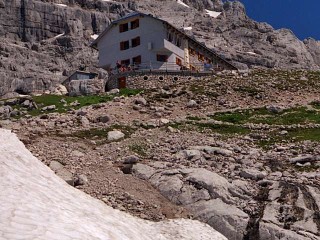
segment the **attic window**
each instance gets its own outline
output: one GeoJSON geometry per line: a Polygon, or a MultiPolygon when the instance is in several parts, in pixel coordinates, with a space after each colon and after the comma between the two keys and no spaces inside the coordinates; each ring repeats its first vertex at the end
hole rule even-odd
{"type": "Polygon", "coordinates": [[[130,45],[129,47],[129,41],[122,41],[124,42],[120,42],[120,50],[124,50],[129,49],[130,45]]]}
{"type": "Polygon", "coordinates": [[[140,37],[137,37],[131,40],[132,45],[131,43],[132,47],[136,47],[140,45],[140,37]]]}
{"type": "Polygon", "coordinates": [[[125,32],[129,30],[129,26],[128,23],[123,23],[125,24],[121,24],[120,23],[119,28],[120,33],[125,32]]]}
{"type": "Polygon", "coordinates": [[[139,19],[137,19],[131,22],[131,29],[135,29],[139,27],[139,19]]]}
{"type": "Polygon", "coordinates": [[[168,56],[166,55],[157,54],[157,61],[162,62],[167,62],[168,60],[168,56]]]}

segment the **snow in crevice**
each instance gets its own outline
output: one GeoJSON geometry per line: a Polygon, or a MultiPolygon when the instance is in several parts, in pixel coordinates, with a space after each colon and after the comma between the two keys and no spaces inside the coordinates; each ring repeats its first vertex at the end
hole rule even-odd
{"type": "Polygon", "coordinates": [[[177,3],[185,7],[189,8],[191,7],[186,4],[181,0],[177,0],[177,3]]]}
{"type": "Polygon", "coordinates": [[[183,27],[183,30],[192,30],[192,27],[190,26],[188,27],[183,27]]]}
{"type": "Polygon", "coordinates": [[[0,238],[8,240],[24,239],[63,240],[75,239],[132,240],[163,240],[167,239],[178,240],[195,240],[200,239],[207,240],[226,240],[226,238],[212,228],[205,224],[197,221],[183,219],[171,220],[156,223],[140,219],[114,209],[100,201],[69,185],[55,174],[45,165],[30,153],[16,135],[7,130],[0,129],[0,182],[1,186],[0,197],[0,238]]]}
{"type": "Polygon", "coordinates": [[[99,35],[98,34],[94,34],[92,35],[91,36],[92,39],[97,39],[99,35]]]}
{"type": "Polygon", "coordinates": [[[212,16],[210,17],[217,18],[221,13],[222,12],[218,12],[205,9],[207,15],[212,16]]]}
{"type": "Polygon", "coordinates": [[[65,4],[61,4],[55,3],[55,5],[63,7],[69,7],[65,4]]]}

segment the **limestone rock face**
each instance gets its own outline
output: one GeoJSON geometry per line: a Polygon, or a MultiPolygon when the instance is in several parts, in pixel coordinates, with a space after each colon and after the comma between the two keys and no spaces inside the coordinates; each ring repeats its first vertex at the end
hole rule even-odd
{"type": "Polygon", "coordinates": [[[0,196],[1,200],[0,209],[0,238],[9,240],[22,239],[102,239],[135,240],[164,239],[187,239],[192,240],[197,239],[226,240],[226,238],[207,225],[196,221],[179,219],[156,223],[136,218],[126,213],[115,210],[101,202],[70,186],[57,176],[53,172],[30,153],[14,134],[7,130],[0,129],[0,177],[1,187],[0,196]]]}
{"type": "Polygon", "coordinates": [[[94,37],[103,31],[110,22],[134,10],[139,11],[159,17],[169,22],[180,29],[188,27],[187,34],[208,46],[242,69],[258,66],[269,68],[311,69],[316,70],[320,69],[320,43],[312,38],[301,41],[289,30],[285,29],[275,30],[269,24],[255,22],[247,16],[243,4],[237,1],[183,0],[189,7],[184,6],[175,1],[170,0],[110,1],[55,0],[51,1],[21,0],[0,1],[0,96],[4,95],[9,92],[16,92],[25,94],[41,92],[48,90],[53,92],[57,85],[65,80],[72,71],[79,69],[97,71],[97,52],[89,47],[94,37]],[[207,10],[221,12],[216,18],[209,15],[207,10]]]}

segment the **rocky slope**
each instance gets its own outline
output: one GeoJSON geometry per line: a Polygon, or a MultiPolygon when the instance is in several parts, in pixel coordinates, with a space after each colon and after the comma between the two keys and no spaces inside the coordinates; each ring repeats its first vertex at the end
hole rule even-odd
{"type": "Polygon", "coordinates": [[[27,93],[48,90],[61,81],[72,71],[76,69],[86,69],[96,70],[97,53],[88,46],[92,40],[91,36],[99,33],[113,20],[135,10],[153,14],[166,20],[178,27],[193,27],[186,32],[223,54],[228,59],[233,61],[241,68],[257,66],[285,68],[298,68],[319,69],[320,63],[319,55],[320,49],[320,43],[312,39],[308,39],[302,42],[295,37],[291,31],[283,29],[275,30],[268,24],[255,22],[247,17],[243,5],[238,2],[228,2],[223,4],[221,0],[210,1],[206,0],[184,0],[188,7],[171,0],[145,1],[92,1],[71,0],[51,1],[26,0],[2,1],[0,3],[0,82],[1,80],[0,95],[12,92],[27,93]],[[217,18],[211,17],[206,10],[222,12],[217,18]]]}
{"type": "Polygon", "coordinates": [[[26,239],[115,239],[122,240],[177,239],[197,239],[225,240],[227,239],[204,223],[184,219],[161,222],[156,223],[136,218],[107,206],[101,202],[69,186],[58,177],[30,153],[13,133],[0,128],[0,164],[1,196],[0,237],[7,240],[26,239]]]}
{"type": "MultiPolygon", "coordinates": [[[[135,96],[107,95],[104,101],[98,100],[96,105],[86,106],[85,98],[58,97],[48,102],[57,106],[56,110],[47,108],[36,112],[29,110],[30,102],[9,100],[1,103],[0,112],[7,107],[20,112],[20,117],[15,114],[3,114],[2,127],[13,129],[31,152],[69,183],[113,207],[146,219],[158,221],[168,218],[190,217],[207,223],[229,239],[250,240],[289,239],[300,240],[319,239],[320,157],[320,101],[319,97],[320,81],[319,72],[295,71],[255,71],[249,74],[219,74],[213,78],[195,79],[188,82],[176,81],[158,88],[146,90],[135,96]],[[75,100],[83,103],[84,107],[78,109],[75,100]]],[[[44,106],[38,101],[39,110],[44,106]]]]}

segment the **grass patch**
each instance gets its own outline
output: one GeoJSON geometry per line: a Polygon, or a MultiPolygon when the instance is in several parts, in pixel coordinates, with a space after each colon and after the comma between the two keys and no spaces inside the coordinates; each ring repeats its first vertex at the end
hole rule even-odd
{"type": "Polygon", "coordinates": [[[232,123],[236,124],[253,123],[260,124],[258,123],[273,125],[288,125],[297,124],[316,123],[320,123],[320,113],[313,110],[309,110],[305,107],[296,108],[285,110],[280,113],[273,113],[264,108],[258,109],[240,111],[220,113],[215,114],[209,117],[219,121],[232,123]]]}
{"type": "MultiPolygon", "coordinates": [[[[107,142],[107,136],[108,132],[114,130],[118,130],[124,133],[126,138],[130,137],[132,133],[134,133],[136,129],[129,126],[115,124],[109,127],[105,128],[95,128],[84,130],[74,132],[67,134],[63,134],[57,133],[56,136],[61,137],[69,137],[82,139],[99,140],[98,144],[103,144],[107,142]]],[[[123,138],[119,140],[119,141],[123,140],[123,138]]]]}
{"type": "Polygon", "coordinates": [[[148,149],[147,145],[143,144],[133,143],[135,144],[129,145],[129,149],[133,152],[137,154],[142,157],[146,157],[147,155],[148,149]]]}
{"type": "Polygon", "coordinates": [[[237,134],[242,135],[251,133],[250,129],[241,126],[235,125],[217,124],[209,123],[205,123],[190,121],[188,121],[184,123],[172,123],[168,125],[172,127],[179,130],[200,131],[202,132],[206,130],[210,130],[224,135],[233,135],[237,134]]]}
{"type": "Polygon", "coordinates": [[[38,109],[27,110],[21,107],[19,104],[12,107],[20,110],[26,110],[28,115],[37,116],[41,114],[53,112],[64,113],[71,109],[78,109],[82,107],[87,106],[103,103],[110,101],[116,96],[131,96],[139,94],[142,90],[132,89],[120,89],[120,93],[112,95],[104,94],[99,95],[79,96],[74,97],[68,96],[49,95],[33,96],[32,98],[33,102],[37,105],[38,109]],[[50,111],[46,111],[40,110],[47,106],[52,106],[50,105],[55,105],[55,109],[50,111]],[[76,103],[78,104],[71,104],[76,103]]]}
{"type": "Polygon", "coordinates": [[[289,134],[283,135],[279,135],[279,131],[275,131],[268,133],[269,137],[268,139],[264,139],[257,142],[257,145],[263,148],[268,149],[272,146],[278,143],[291,143],[305,141],[309,140],[310,141],[316,142],[320,142],[320,128],[306,128],[308,129],[302,128],[295,128],[297,129],[293,129],[287,130],[289,134]]]}
{"type": "Polygon", "coordinates": [[[195,124],[200,130],[209,129],[213,131],[221,134],[232,135],[238,134],[242,135],[250,133],[250,129],[241,126],[233,125],[224,125],[208,123],[197,123],[195,124]]]}

